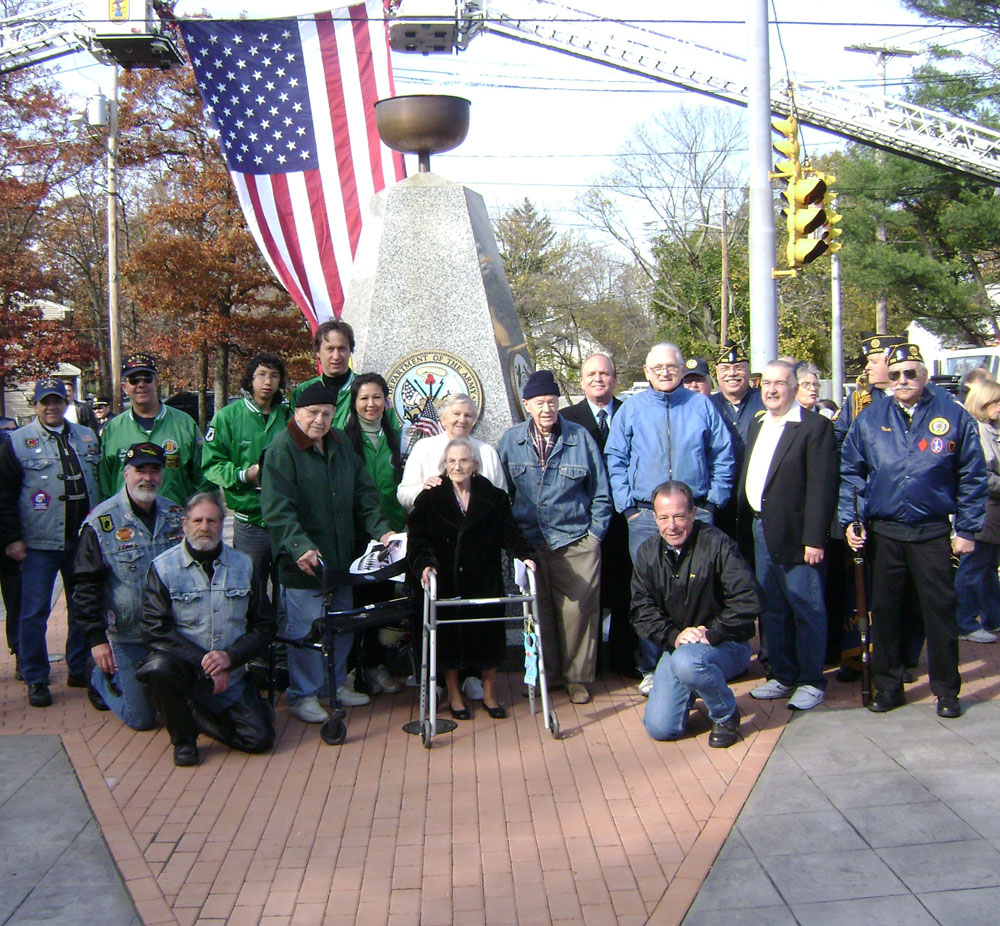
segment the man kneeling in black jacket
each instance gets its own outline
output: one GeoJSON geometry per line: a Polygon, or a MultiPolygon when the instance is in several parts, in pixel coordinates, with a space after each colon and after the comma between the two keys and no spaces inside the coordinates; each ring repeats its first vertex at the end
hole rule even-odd
{"type": "Polygon", "coordinates": [[[261,699],[254,680],[246,676],[245,663],[264,651],[276,631],[273,610],[259,606],[251,558],[222,543],[223,509],[217,494],[198,493],[187,502],[182,521],[184,541],[156,557],[150,566],[143,600],[141,625],[143,638],[152,651],[135,675],[146,686],[147,696],[164,721],[173,743],[175,766],[198,765],[197,737],[200,732],[238,750],[253,753],[269,750],[274,743],[273,710],[261,699]]]}
{"type": "Polygon", "coordinates": [[[653,688],[644,714],[644,726],[656,741],[682,737],[696,696],[704,701],[713,724],[708,745],[725,748],[737,742],[740,718],[734,695],[726,681],[747,671],[751,652],[748,641],[753,636],[760,605],[750,568],[737,551],[736,543],[718,529],[696,520],[691,489],[683,482],[669,481],[655,488],[651,501],[659,536],[648,538],[640,547],[633,567],[631,620],[638,634],[663,650],[654,674],[653,688]]]}

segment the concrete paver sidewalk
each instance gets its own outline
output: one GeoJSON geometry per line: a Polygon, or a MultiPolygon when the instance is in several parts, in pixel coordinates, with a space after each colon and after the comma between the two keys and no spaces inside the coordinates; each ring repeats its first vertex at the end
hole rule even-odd
{"type": "MultiPolygon", "coordinates": [[[[676,924],[690,911],[689,922],[793,922],[816,911],[820,919],[853,897],[882,898],[865,910],[899,909],[940,916],[933,904],[957,887],[947,873],[972,872],[964,901],[1000,882],[977,874],[996,852],[993,797],[997,672],[1000,647],[961,644],[968,715],[951,723],[935,719],[925,675],[908,691],[913,704],[882,718],[859,709],[857,687],[830,683],[825,706],[796,718],[729,842],[725,843],[790,717],[784,702],[757,702],[748,696],[758,673],[735,684],[743,719],[739,744],[725,751],[707,748],[708,721],[700,704],[689,737],[673,743],[653,743],[642,728],[643,699],[617,675],[598,682],[592,703],[578,706],[555,694],[564,738],[555,741],[529,713],[516,673],[503,677],[501,699],[513,714],[495,722],[481,710],[428,750],[400,728],[418,712],[414,691],[375,698],[370,706],[351,710],[347,743],[333,748],[279,705],[276,748],[266,756],[244,756],[201,738],[202,765],[177,770],[165,731],[136,733],[89,707],[84,691],[65,688],[65,664],[52,666],[54,706],[32,710],[7,658],[0,659],[0,755],[18,754],[34,734],[58,734],[142,923],[411,924],[421,926],[506,923],[676,924]],[[713,884],[720,876],[737,899],[739,915],[713,901],[713,884]],[[944,853],[960,852],[951,866],[935,861],[939,835],[952,834],[944,853]],[[813,853],[819,870],[805,870],[799,858],[813,853]],[[934,805],[930,834],[921,812],[934,805]],[[871,797],[857,803],[864,783],[871,797]]],[[[77,889],[88,877],[70,880],[68,890],[89,921],[120,922],[87,905],[111,895],[112,881],[100,896],[77,889]]],[[[50,647],[61,649],[66,616],[61,600],[50,621],[50,647]]],[[[39,818],[63,816],[66,790],[36,806],[39,818]]],[[[25,763],[29,791],[45,776],[25,763]]],[[[75,837],[98,832],[83,820],[75,837]]]]}
{"type": "MultiPolygon", "coordinates": [[[[938,719],[932,698],[877,716],[856,707],[818,710],[789,723],[684,923],[688,926],[747,924],[819,924],[844,923],[975,926],[996,921],[1000,895],[1000,705],[992,699],[997,678],[978,677],[963,691],[965,712],[961,719],[938,719]]],[[[962,643],[964,656],[994,658],[994,647],[962,643]]]]}
{"type": "Polygon", "coordinates": [[[120,926],[140,923],[138,915],[98,828],[58,735],[28,735],[0,738],[0,922],[20,926],[51,922],[66,926],[91,926],[99,920],[120,926]]]}

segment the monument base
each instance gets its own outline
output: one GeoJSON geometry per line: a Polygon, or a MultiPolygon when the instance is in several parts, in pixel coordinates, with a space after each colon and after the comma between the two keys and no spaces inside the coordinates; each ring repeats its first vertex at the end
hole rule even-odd
{"type": "Polygon", "coordinates": [[[445,396],[461,392],[471,395],[480,413],[474,437],[492,444],[523,415],[519,392],[532,366],[482,196],[461,185],[431,173],[419,173],[375,195],[372,216],[364,227],[342,315],[356,332],[354,367],[357,372],[379,372],[388,380],[392,403],[407,431],[419,417],[432,417],[445,396]]]}

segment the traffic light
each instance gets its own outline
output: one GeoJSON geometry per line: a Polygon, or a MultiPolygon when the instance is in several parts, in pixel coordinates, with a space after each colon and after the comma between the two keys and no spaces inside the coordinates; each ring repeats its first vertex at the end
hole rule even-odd
{"type": "Polygon", "coordinates": [[[811,262],[825,253],[838,251],[841,246],[835,239],[841,236],[840,229],[833,227],[841,221],[841,216],[835,212],[832,205],[835,195],[829,187],[836,178],[805,166],[801,177],[789,182],[785,195],[789,205],[784,211],[788,236],[786,251],[786,261],[789,268],[794,270],[811,262]]]}
{"type": "Polygon", "coordinates": [[[799,155],[800,151],[798,137],[798,124],[796,116],[792,115],[785,119],[772,120],[772,127],[783,136],[774,143],[773,148],[778,154],[782,155],[782,159],[775,164],[775,169],[772,175],[772,179],[786,179],[798,176],[800,171],[799,155]]]}

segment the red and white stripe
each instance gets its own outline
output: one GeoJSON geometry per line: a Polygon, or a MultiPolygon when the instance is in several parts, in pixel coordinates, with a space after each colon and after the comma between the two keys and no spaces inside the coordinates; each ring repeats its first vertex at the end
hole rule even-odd
{"type": "Polygon", "coordinates": [[[301,17],[291,22],[300,30],[316,138],[318,166],[312,170],[273,175],[258,175],[230,172],[251,232],[272,269],[304,313],[313,331],[321,321],[341,316],[345,287],[372,196],[405,176],[402,155],[382,146],[375,128],[374,102],[394,94],[382,0],[369,0],[335,12],[301,17]]]}

